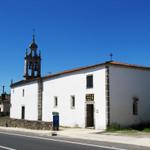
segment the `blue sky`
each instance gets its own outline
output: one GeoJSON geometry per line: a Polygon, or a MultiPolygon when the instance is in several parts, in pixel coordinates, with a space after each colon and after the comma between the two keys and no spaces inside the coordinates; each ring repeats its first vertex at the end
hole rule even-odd
{"type": "Polygon", "coordinates": [[[2,84],[6,85],[8,92],[9,90],[10,80],[18,81],[23,79],[24,59],[25,49],[28,48],[32,40],[32,31],[34,27],[36,31],[36,41],[42,53],[42,74],[46,75],[50,72],[55,73],[64,70],[103,62],[109,60],[109,54],[112,52],[114,56],[113,59],[117,61],[150,66],[150,0],[0,0],[0,54],[1,52],[0,67],[1,72],[0,79],[0,91],[2,91],[2,84]]]}

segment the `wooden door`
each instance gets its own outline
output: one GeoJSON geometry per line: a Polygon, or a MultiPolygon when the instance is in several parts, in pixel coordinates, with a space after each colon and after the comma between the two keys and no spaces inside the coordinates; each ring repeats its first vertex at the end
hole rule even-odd
{"type": "Polygon", "coordinates": [[[92,104],[87,104],[86,107],[86,112],[87,110],[86,115],[86,127],[93,127],[94,125],[94,105],[92,104]]]}
{"type": "Polygon", "coordinates": [[[25,119],[25,106],[22,106],[22,108],[21,119],[25,119]]]}

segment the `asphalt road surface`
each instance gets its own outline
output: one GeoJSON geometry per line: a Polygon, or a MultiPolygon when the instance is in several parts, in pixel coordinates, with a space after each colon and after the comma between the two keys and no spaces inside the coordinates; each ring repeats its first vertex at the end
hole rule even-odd
{"type": "Polygon", "coordinates": [[[117,144],[111,143],[94,141],[82,140],[72,139],[61,137],[44,137],[35,135],[20,133],[11,133],[4,131],[0,131],[0,150],[150,150],[150,148],[136,146],[130,145],[117,144]]]}

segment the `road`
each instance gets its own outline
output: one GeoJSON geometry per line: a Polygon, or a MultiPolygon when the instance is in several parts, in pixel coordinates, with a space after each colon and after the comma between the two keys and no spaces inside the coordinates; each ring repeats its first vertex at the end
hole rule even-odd
{"type": "Polygon", "coordinates": [[[130,145],[119,144],[103,142],[92,141],[84,140],[71,139],[62,137],[56,137],[58,136],[52,137],[46,137],[28,134],[20,133],[12,133],[4,131],[0,131],[0,150],[149,150],[150,148],[136,146],[130,145]]]}

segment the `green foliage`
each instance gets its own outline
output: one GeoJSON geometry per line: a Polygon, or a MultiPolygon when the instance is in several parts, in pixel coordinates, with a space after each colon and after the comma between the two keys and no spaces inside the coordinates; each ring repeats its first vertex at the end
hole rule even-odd
{"type": "Polygon", "coordinates": [[[146,122],[144,123],[140,123],[136,125],[132,125],[131,128],[135,130],[142,131],[143,131],[147,128],[150,128],[150,122],[146,122]]]}
{"type": "Polygon", "coordinates": [[[144,128],[144,130],[142,131],[146,132],[150,132],[150,128],[144,128]]]}
{"type": "Polygon", "coordinates": [[[107,129],[107,131],[113,132],[114,131],[122,130],[123,128],[118,124],[114,123],[110,125],[107,129]]]}
{"type": "Polygon", "coordinates": [[[7,116],[9,116],[9,112],[0,112],[0,117],[7,116]]]}
{"type": "Polygon", "coordinates": [[[130,131],[128,132],[132,131],[136,132],[134,131],[150,132],[150,122],[144,122],[146,123],[142,123],[134,125],[128,126],[129,127],[124,127],[116,123],[111,124],[107,129],[107,131],[111,132],[118,131],[130,131]]]}

